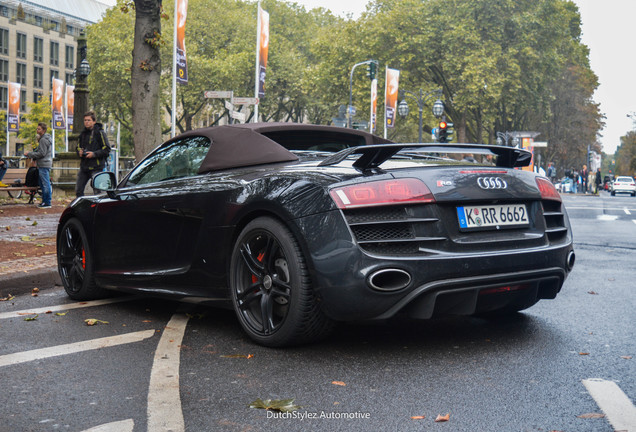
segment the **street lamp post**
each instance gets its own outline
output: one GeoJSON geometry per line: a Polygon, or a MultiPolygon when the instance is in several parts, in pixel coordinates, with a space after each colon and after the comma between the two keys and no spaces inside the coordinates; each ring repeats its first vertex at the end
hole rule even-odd
{"type": "Polygon", "coordinates": [[[90,66],[86,58],[87,54],[87,40],[84,32],[81,32],[77,40],[77,68],[74,73],[75,79],[74,98],[73,121],[73,134],[79,134],[83,129],[83,115],[88,111],[89,103],[89,92],[87,78],[91,71],[90,66]]]}
{"type": "Polygon", "coordinates": [[[411,98],[417,103],[419,114],[419,127],[418,142],[423,142],[423,109],[430,98],[435,97],[437,98],[432,107],[432,112],[435,117],[439,118],[444,113],[444,105],[440,98],[442,94],[442,89],[434,90],[424,94],[423,90],[419,88],[419,94],[417,95],[411,92],[404,90],[400,90],[401,95],[400,97],[401,101],[398,105],[398,114],[404,118],[409,112],[408,104],[406,101],[405,96],[411,98]]]}
{"type": "Polygon", "coordinates": [[[496,132],[497,138],[497,143],[498,145],[502,145],[509,146],[509,142],[511,138],[512,140],[512,146],[517,148],[518,144],[518,137],[513,133],[509,132],[505,131],[507,132],[496,132]]]}

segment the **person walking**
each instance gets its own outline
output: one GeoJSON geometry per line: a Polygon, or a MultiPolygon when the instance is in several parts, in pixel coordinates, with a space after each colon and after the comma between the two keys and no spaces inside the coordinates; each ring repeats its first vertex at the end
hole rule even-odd
{"type": "Polygon", "coordinates": [[[583,165],[582,169],[580,173],[581,179],[581,192],[585,194],[588,193],[588,186],[589,188],[588,178],[589,172],[587,168],[587,165],[583,165]]]}
{"type": "Polygon", "coordinates": [[[84,122],[84,130],[80,133],[79,140],[79,145],[77,149],[77,153],[81,159],[79,171],[76,184],[76,196],[80,197],[84,195],[84,190],[92,175],[103,170],[105,166],[105,162],[110,152],[110,146],[101,123],[96,122],[96,116],[93,111],[89,111],[84,114],[83,120],[84,122]]]}
{"type": "Polygon", "coordinates": [[[50,178],[50,171],[52,167],[52,141],[51,136],[47,132],[47,123],[39,122],[36,130],[38,145],[37,149],[31,152],[25,152],[24,155],[28,158],[35,160],[37,164],[39,176],[39,185],[42,192],[42,202],[37,206],[40,208],[51,208],[52,190],[50,178]]]}
{"type": "Polygon", "coordinates": [[[595,180],[596,189],[595,193],[597,194],[601,191],[602,176],[600,168],[597,168],[595,180]]]}

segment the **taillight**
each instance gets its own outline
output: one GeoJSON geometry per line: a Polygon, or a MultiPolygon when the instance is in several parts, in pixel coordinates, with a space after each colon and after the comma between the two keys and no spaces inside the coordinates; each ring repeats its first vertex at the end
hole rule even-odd
{"type": "Polygon", "coordinates": [[[340,209],[345,209],[374,206],[378,206],[405,203],[427,203],[434,202],[435,200],[429,188],[420,180],[413,178],[399,179],[369,182],[335,188],[330,191],[330,195],[340,209]]]}
{"type": "Polygon", "coordinates": [[[540,177],[536,177],[535,179],[541,195],[542,199],[555,200],[561,202],[562,200],[560,195],[552,183],[548,180],[540,177]]]}

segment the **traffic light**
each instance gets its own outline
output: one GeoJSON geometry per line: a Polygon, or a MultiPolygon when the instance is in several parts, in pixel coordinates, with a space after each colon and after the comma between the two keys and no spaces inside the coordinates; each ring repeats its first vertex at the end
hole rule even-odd
{"type": "Polygon", "coordinates": [[[444,121],[440,121],[438,127],[438,134],[437,132],[438,138],[438,142],[443,143],[449,142],[448,141],[448,124],[444,121]]]}
{"type": "Polygon", "coordinates": [[[376,76],[378,63],[377,65],[376,61],[372,60],[367,65],[367,76],[371,79],[369,80],[374,80],[376,76]]]}
{"type": "Polygon", "coordinates": [[[452,123],[447,123],[446,122],[447,126],[446,132],[447,142],[451,142],[453,138],[453,134],[454,132],[453,128],[454,124],[452,123]]]}

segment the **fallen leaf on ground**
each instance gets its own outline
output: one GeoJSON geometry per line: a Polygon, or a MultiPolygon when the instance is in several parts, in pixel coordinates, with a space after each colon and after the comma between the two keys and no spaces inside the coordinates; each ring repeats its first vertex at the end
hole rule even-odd
{"type": "Polygon", "coordinates": [[[254,357],[254,355],[252,354],[245,355],[243,354],[234,354],[232,355],[222,355],[219,357],[226,358],[244,358],[249,359],[254,357]]]}
{"type": "Polygon", "coordinates": [[[415,420],[419,420],[427,418],[426,417],[422,415],[418,416],[411,416],[411,419],[415,420]]]}
{"type": "Polygon", "coordinates": [[[293,403],[295,399],[289,399],[277,400],[267,399],[263,400],[259,398],[253,402],[248,406],[251,408],[255,408],[283,412],[292,412],[298,410],[302,408],[301,406],[295,405],[293,403]]]}
{"type": "Polygon", "coordinates": [[[445,414],[447,415],[442,416],[441,414],[436,417],[435,422],[446,422],[450,420],[450,413],[445,414]]]}
{"type": "Polygon", "coordinates": [[[632,356],[619,356],[623,359],[632,359],[632,356]]]}
{"type": "Polygon", "coordinates": [[[585,356],[583,355],[588,355],[591,353],[587,352],[579,352],[579,355],[585,356]]]}
{"type": "Polygon", "coordinates": [[[588,291],[588,294],[594,295],[598,295],[598,293],[594,291],[588,291]]]}
{"type": "Polygon", "coordinates": [[[24,220],[29,221],[31,220],[30,217],[28,217],[24,220]]]}
{"type": "Polygon", "coordinates": [[[11,227],[10,226],[6,226],[5,229],[6,231],[10,231],[11,229],[11,227]]]}
{"type": "Polygon", "coordinates": [[[24,321],[33,321],[37,320],[38,316],[37,313],[36,315],[32,317],[28,317],[24,318],[24,321]]]}
{"type": "Polygon", "coordinates": [[[32,241],[31,237],[27,236],[23,236],[22,238],[21,236],[21,240],[24,242],[28,242],[32,241]]]}
{"type": "Polygon", "coordinates": [[[65,312],[61,313],[63,312],[59,312],[54,314],[57,316],[64,316],[68,313],[66,312],[65,312]]]}
{"type": "Polygon", "coordinates": [[[85,323],[89,326],[92,326],[98,324],[109,324],[109,322],[97,319],[84,319],[85,323]]]}
{"type": "Polygon", "coordinates": [[[595,418],[604,418],[605,416],[605,414],[599,413],[585,413],[587,414],[583,414],[576,417],[579,418],[588,419],[595,418]]]}
{"type": "Polygon", "coordinates": [[[40,289],[39,291],[39,288],[36,287],[32,289],[32,293],[39,293],[40,289]]]}
{"type": "Polygon", "coordinates": [[[35,245],[37,246],[35,247],[44,247],[44,244],[39,243],[35,245]]]}
{"type": "Polygon", "coordinates": [[[340,386],[346,386],[346,383],[341,381],[332,381],[332,384],[340,386]]]}
{"type": "Polygon", "coordinates": [[[9,301],[15,298],[13,295],[9,294],[7,297],[1,298],[0,297],[0,301],[9,301]]]}
{"type": "Polygon", "coordinates": [[[36,226],[39,224],[37,223],[39,222],[35,221],[30,225],[32,226],[36,226]]]}

